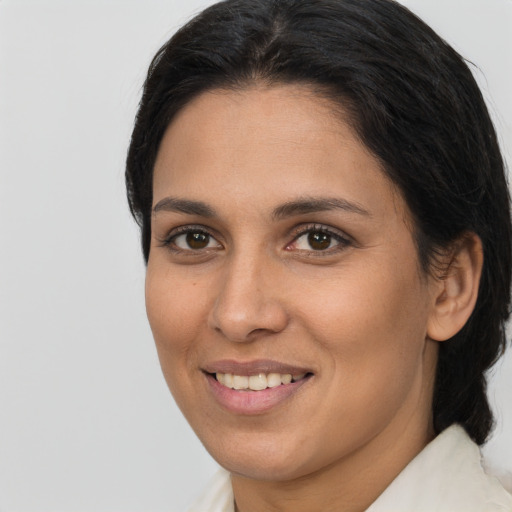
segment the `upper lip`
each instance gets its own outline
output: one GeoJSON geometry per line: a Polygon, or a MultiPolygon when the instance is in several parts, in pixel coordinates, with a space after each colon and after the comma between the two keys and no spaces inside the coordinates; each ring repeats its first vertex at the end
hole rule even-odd
{"type": "Polygon", "coordinates": [[[202,368],[207,373],[226,373],[243,376],[249,376],[261,373],[267,374],[272,373],[298,375],[306,373],[311,373],[311,369],[303,366],[293,365],[271,360],[264,360],[266,359],[247,361],[239,361],[226,359],[205,364],[202,368]]]}

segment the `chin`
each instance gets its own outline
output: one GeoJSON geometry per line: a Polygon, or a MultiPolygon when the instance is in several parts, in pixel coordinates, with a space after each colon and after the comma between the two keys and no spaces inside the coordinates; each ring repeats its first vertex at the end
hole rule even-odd
{"type": "Polygon", "coordinates": [[[275,438],[268,441],[260,439],[242,443],[234,443],[228,448],[219,450],[218,445],[212,450],[206,447],[214,459],[224,468],[233,474],[249,479],[265,481],[290,481],[306,475],[315,470],[313,461],[307,457],[308,450],[303,443],[296,443],[292,446],[284,442],[277,442],[275,438]]]}
{"type": "Polygon", "coordinates": [[[283,482],[295,480],[308,474],[307,469],[298,467],[289,460],[279,460],[266,462],[261,460],[255,461],[248,459],[244,457],[243,460],[230,460],[225,464],[220,464],[232,474],[252,480],[262,481],[283,482]]]}

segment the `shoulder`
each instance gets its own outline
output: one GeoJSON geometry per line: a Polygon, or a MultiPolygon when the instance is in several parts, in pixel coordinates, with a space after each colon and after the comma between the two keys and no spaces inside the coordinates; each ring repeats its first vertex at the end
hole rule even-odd
{"type": "Polygon", "coordinates": [[[487,474],[482,467],[482,460],[479,448],[459,425],[453,425],[440,434],[416,456],[376,501],[370,507],[367,512],[386,512],[400,510],[413,510],[417,512],[512,512],[512,497],[494,476],[487,474]]]}
{"type": "MultiPolygon", "coordinates": [[[[368,508],[366,512],[395,512],[399,511],[430,512],[512,512],[512,496],[505,490],[497,479],[483,470],[480,449],[469,437],[461,426],[454,425],[443,432],[420,452],[398,476],[377,500],[368,508]]],[[[214,476],[201,496],[187,512],[234,512],[234,498],[229,473],[221,468],[214,476]]]]}
{"type": "Polygon", "coordinates": [[[217,473],[213,476],[208,485],[201,495],[187,512],[234,512],[234,500],[230,477],[229,473],[223,469],[219,469],[217,473]]]}

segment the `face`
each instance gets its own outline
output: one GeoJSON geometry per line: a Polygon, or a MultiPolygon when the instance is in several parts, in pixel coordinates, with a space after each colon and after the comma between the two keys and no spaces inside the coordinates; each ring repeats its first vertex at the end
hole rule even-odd
{"type": "Polygon", "coordinates": [[[429,427],[432,385],[436,356],[433,343],[425,340],[434,300],[432,280],[420,270],[407,207],[374,158],[327,101],[315,96],[304,87],[287,86],[269,88],[256,86],[239,92],[217,91],[204,93],[186,106],[173,121],[163,139],[155,167],[152,236],[146,283],[147,311],[165,378],[184,415],[214,458],[233,473],[251,478],[283,480],[304,476],[363,453],[370,460],[405,436],[423,436],[429,427]]]}

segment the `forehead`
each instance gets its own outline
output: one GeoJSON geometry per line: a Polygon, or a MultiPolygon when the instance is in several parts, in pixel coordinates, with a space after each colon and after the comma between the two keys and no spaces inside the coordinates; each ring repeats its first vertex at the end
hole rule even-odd
{"type": "Polygon", "coordinates": [[[402,202],[400,195],[382,170],[380,163],[360,141],[351,127],[344,119],[340,108],[302,85],[283,85],[271,87],[257,86],[237,91],[217,90],[201,94],[179,112],[166,131],[156,161],[154,173],[154,204],[166,195],[193,197],[202,200],[215,200],[220,195],[242,206],[248,203],[278,203],[299,196],[330,196],[338,194],[353,202],[363,199],[373,209],[396,209],[396,200],[402,202]]]}

